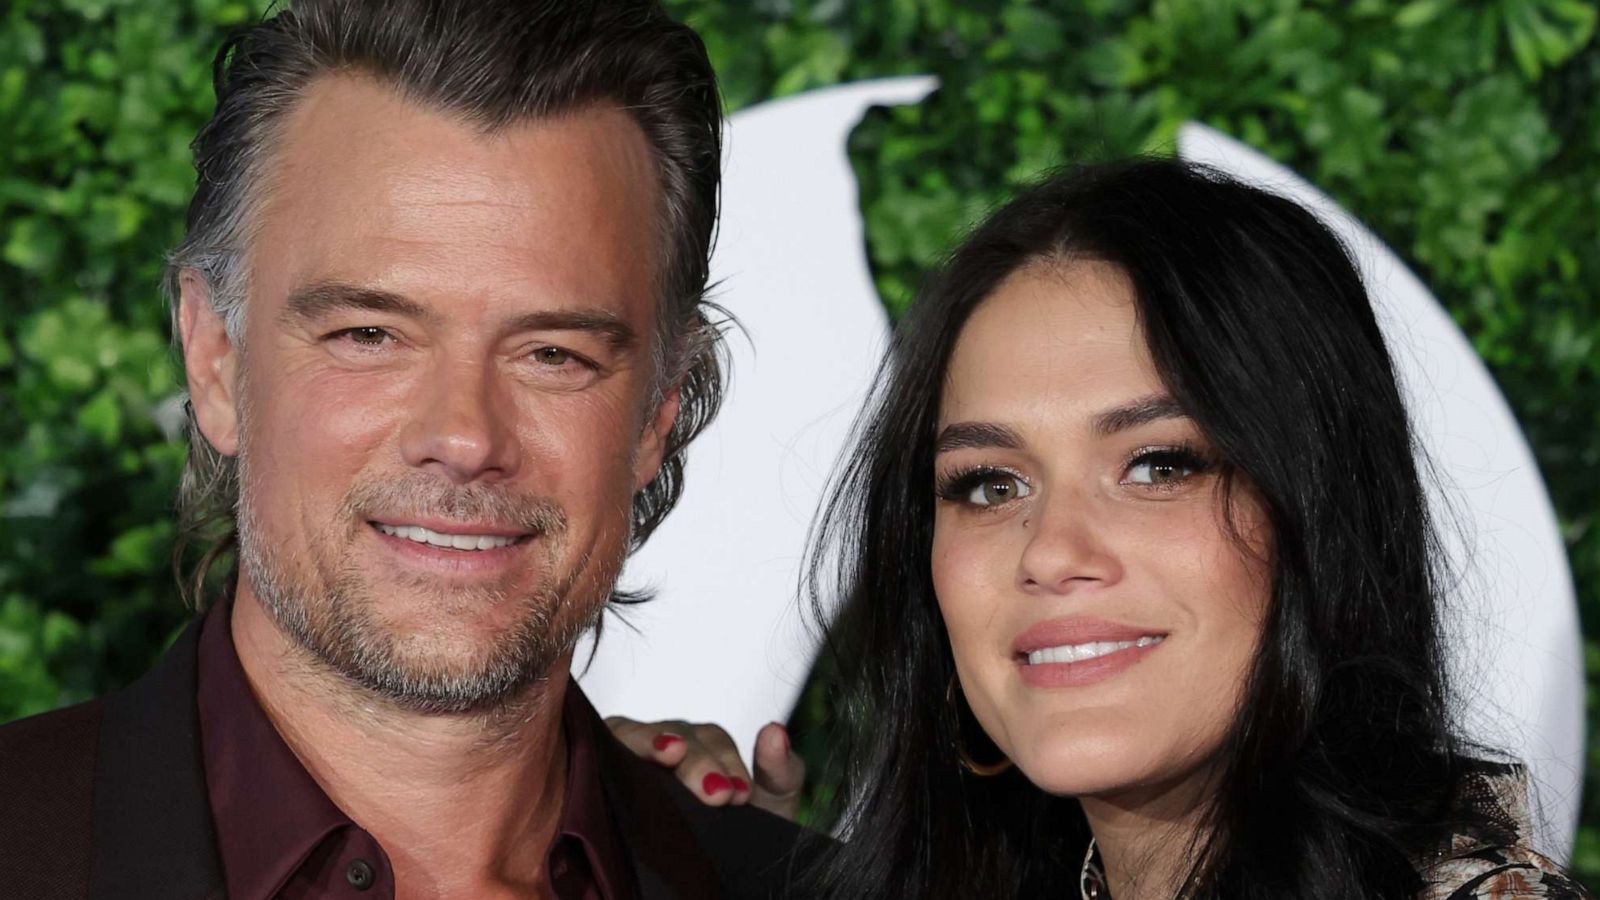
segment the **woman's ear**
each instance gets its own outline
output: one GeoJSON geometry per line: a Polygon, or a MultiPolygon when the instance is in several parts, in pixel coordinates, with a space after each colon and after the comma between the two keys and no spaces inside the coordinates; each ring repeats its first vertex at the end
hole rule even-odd
{"type": "Polygon", "coordinates": [[[219,317],[211,306],[208,286],[204,278],[193,269],[184,269],[179,276],[179,321],[189,397],[200,430],[205,440],[218,452],[226,456],[235,456],[238,450],[238,410],[237,383],[239,352],[219,317]]]}

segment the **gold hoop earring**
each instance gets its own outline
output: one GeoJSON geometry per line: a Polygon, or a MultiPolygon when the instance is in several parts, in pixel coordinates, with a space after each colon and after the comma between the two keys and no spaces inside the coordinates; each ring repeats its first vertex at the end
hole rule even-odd
{"type": "Polygon", "coordinates": [[[953,673],[947,686],[947,702],[953,709],[956,719],[956,729],[954,748],[960,765],[973,774],[980,777],[992,777],[1000,774],[1011,768],[1014,763],[1002,753],[1000,760],[992,763],[978,763],[969,754],[963,744],[961,737],[961,723],[962,715],[959,702],[956,698],[956,677],[953,673]]]}

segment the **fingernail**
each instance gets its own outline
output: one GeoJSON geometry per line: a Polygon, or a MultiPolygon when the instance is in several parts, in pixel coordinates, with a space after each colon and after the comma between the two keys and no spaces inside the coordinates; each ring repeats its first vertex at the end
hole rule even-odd
{"type": "Polygon", "coordinates": [[[789,752],[791,748],[791,743],[789,734],[785,726],[781,723],[773,722],[779,727],[781,736],[783,741],[783,748],[785,753],[789,752]]]}
{"type": "Polygon", "coordinates": [[[710,795],[715,794],[730,788],[730,784],[727,778],[719,773],[710,773],[704,777],[702,784],[704,793],[710,795]]]}
{"type": "Polygon", "coordinates": [[[736,776],[731,779],[732,788],[737,792],[745,792],[749,790],[749,785],[747,781],[742,778],[736,776]]]}
{"type": "Polygon", "coordinates": [[[682,737],[678,735],[669,733],[664,733],[655,737],[653,741],[654,748],[658,751],[664,751],[675,744],[683,741],[682,737]]]}

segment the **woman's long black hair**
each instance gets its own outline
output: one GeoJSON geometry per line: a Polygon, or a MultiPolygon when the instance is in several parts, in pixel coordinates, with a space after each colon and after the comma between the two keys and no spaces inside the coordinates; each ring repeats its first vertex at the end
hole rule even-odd
{"type": "Polygon", "coordinates": [[[836,597],[845,607],[831,634],[848,737],[843,844],[818,872],[815,894],[828,897],[1075,897],[1088,831],[1077,801],[1047,796],[1016,772],[980,779],[959,766],[955,744],[975,740],[947,699],[954,666],[931,578],[935,433],[948,361],[965,321],[1007,276],[1030,264],[1096,259],[1120,266],[1134,285],[1138,318],[1163,382],[1223,459],[1226,477],[1247,483],[1266,509],[1272,529],[1272,600],[1242,705],[1221,752],[1221,772],[1183,896],[1213,898],[1402,898],[1422,887],[1416,866],[1453,830],[1499,844],[1513,838],[1493,817],[1463,815],[1455,796],[1468,770],[1450,723],[1439,634],[1439,556],[1394,369],[1360,277],[1340,240],[1301,206],[1206,168],[1175,160],[1150,159],[1066,170],[1027,190],[993,214],[954,251],[901,323],[850,457],[813,536],[810,588],[824,608],[836,597]]]}

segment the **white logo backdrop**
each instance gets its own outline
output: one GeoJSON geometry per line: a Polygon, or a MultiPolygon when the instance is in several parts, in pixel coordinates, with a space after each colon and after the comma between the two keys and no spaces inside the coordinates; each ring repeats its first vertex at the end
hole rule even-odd
{"type": "MultiPolygon", "coordinates": [[[[788,718],[816,653],[816,639],[797,593],[805,534],[885,344],[888,323],[868,274],[854,179],[845,152],[845,139],[868,106],[917,102],[936,86],[930,78],[912,77],[844,85],[760,105],[730,117],[720,237],[712,267],[720,301],[744,324],[749,339],[732,334],[733,379],[723,414],[691,449],[684,501],[627,567],[624,584],[655,587],[659,599],[609,619],[594,662],[580,681],[602,713],[720,722],[746,754],[761,723],[788,718]]],[[[1483,364],[1429,291],[1380,240],[1320,192],[1271,160],[1209,128],[1191,123],[1179,135],[1180,156],[1210,164],[1297,200],[1321,215],[1356,252],[1399,368],[1423,446],[1434,464],[1433,497],[1460,577],[1448,611],[1453,670],[1469,735],[1528,761],[1534,777],[1542,848],[1561,856],[1569,852],[1577,818],[1583,735],[1582,657],[1573,587],[1553,511],[1526,441],[1483,364]]]]}
{"type": "MultiPolygon", "coordinates": [[[[690,449],[683,500],[626,568],[623,584],[657,588],[656,600],[608,617],[596,658],[580,683],[601,711],[646,719],[673,718],[719,722],[735,737],[747,758],[759,725],[788,717],[813,663],[817,639],[796,594],[806,533],[886,343],[889,324],[867,267],[857,192],[844,144],[867,107],[918,101],[936,86],[928,77],[848,84],[772,102],[738,112],[728,122],[722,217],[712,271],[716,298],[738,318],[748,336],[729,333],[733,377],[721,415],[690,449]]],[[[587,648],[580,648],[574,662],[581,670],[587,648]]]]}

